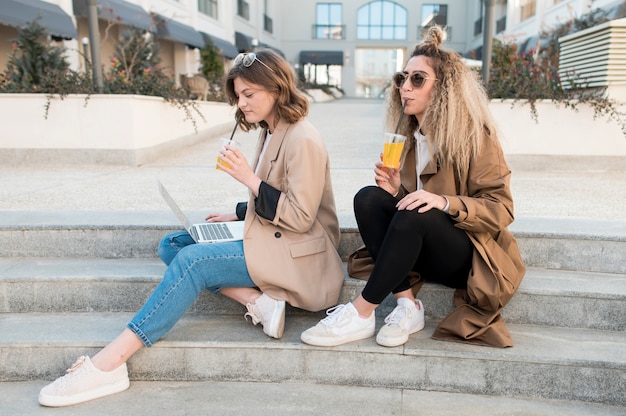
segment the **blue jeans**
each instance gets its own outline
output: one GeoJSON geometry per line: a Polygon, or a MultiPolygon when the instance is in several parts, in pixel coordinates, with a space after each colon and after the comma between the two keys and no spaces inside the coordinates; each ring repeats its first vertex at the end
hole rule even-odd
{"type": "Polygon", "coordinates": [[[163,278],[149,298],[128,325],[129,329],[135,333],[145,346],[149,347],[172,328],[199,296],[202,290],[208,290],[217,293],[224,287],[256,287],[248,272],[245,261],[242,241],[207,244],[195,244],[187,232],[176,232],[164,236],[159,247],[159,255],[168,266],[163,278]]]}

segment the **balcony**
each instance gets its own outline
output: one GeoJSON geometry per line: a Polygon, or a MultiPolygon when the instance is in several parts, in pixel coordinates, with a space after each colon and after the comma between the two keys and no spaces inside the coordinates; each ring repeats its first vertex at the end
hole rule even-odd
{"type": "Polygon", "coordinates": [[[341,40],[345,39],[345,25],[312,25],[312,39],[330,39],[341,40]]]}

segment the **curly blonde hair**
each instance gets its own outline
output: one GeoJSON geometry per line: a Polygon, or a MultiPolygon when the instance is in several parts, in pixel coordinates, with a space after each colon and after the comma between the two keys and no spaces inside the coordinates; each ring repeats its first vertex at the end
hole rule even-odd
{"type": "MultiPolygon", "coordinates": [[[[432,26],[428,31],[426,36],[420,44],[416,45],[409,59],[418,56],[425,56],[435,72],[436,83],[432,91],[430,100],[420,126],[415,116],[403,117],[399,130],[408,137],[412,137],[418,128],[427,136],[433,157],[440,163],[451,163],[459,173],[467,170],[471,159],[479,151],[480,143],[484,136],[497,140],[495,124],[488,107],[489,102],[486,91],[478,77],[477,73],[464,64],[459,53],[442,49],[443,31],[439,26],[432,26]]],[[[397,88],[391,88],[386,100],[388,109],[386,119],[387,128],[395,129],[403,111],[400,92],[397,88]]]]}

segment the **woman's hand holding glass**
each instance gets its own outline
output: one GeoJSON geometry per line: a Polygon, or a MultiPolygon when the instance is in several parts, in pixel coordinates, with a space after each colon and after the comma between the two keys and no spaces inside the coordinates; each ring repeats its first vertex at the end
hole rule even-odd
{"type": "Polygon", "coordinates": [[[261,181],[255,174],[251,168],[242,152],[234,146],[227,145],[218,153],[220,154],[219,169],[227,173],[235,179],[246,186],[251,189],[254,195],[258,197],[258,192],[261,181]]]}
{"type": "Polygon", "coordinates": [[[401,184],[400,173],[398,169],[389,168],[384,166],[382,162],[383,153],[380,154],[381,161],[375,164],[375,170],[374,168],[375,177],[375,181],[378,186],[393,195],[397,194],[397,193],[400,188],[401,184]]]}

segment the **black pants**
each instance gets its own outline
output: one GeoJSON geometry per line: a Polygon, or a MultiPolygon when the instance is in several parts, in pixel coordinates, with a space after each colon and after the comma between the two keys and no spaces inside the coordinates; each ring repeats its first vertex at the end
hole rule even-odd
{"type": "Polygon", "coordinates": [[[389,293],[398,293],[410,288],[408,273],[412,270],[418,272],[424,280],[438,283],[455,288],[465,288],[471,265],[473,247],[465,231],[455,227],[452,219],[446,214],[436,209],[432,209],[424,213],[419,213],[415,210],[399,210],[395,207],[397,200],[384,190],[375,186],[369,186],[360,190],[354,197],[354,211],[360,233],[367,248],[375,262],[373,271],[362,293],[363,298],[372,304],[380,304],[389,293]]]}

